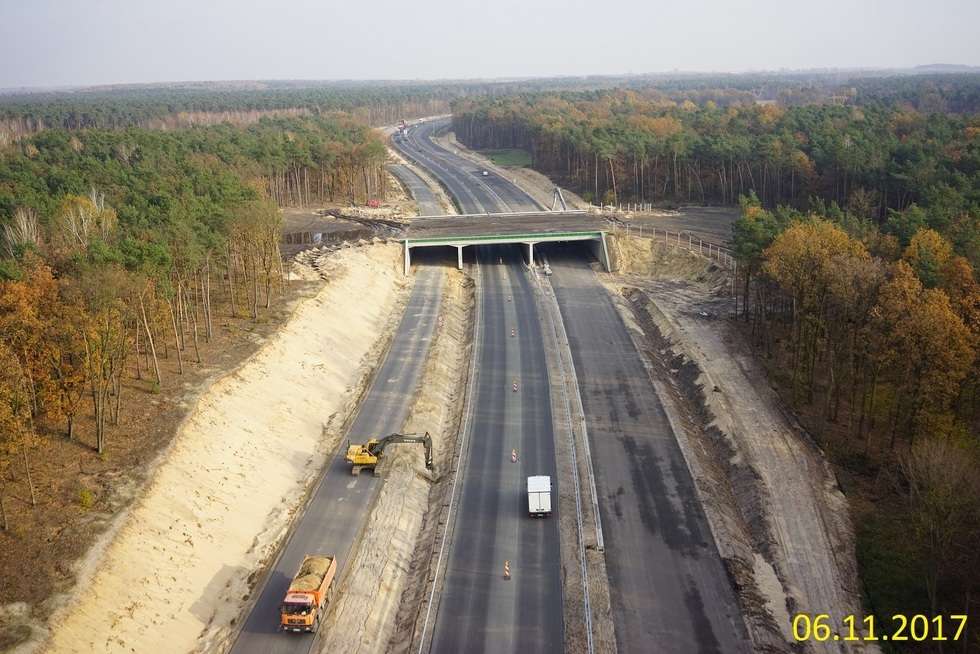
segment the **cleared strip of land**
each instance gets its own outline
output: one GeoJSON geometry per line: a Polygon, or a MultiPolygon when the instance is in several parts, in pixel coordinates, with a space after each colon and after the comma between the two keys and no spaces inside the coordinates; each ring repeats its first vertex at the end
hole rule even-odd
{"type": "Polygon", "coordinates": [[[253,581],[252,574],[274,551],[308,486],[339,439],[335,428],[352,409],[361,385],[376,362],[406,289],[396,262],[401,261],[397,246],[374,246],[344,250],[331,259],[328,285],[300,306],[286,326],[243,366],[214,384],[202,397],[182,427],[141,500],[136,503],[90,577],[82,581],[76,595],[54,619],[48,650],[54,652],[183,652],[207,645],[200,640],[236,620],[253,581]]]}

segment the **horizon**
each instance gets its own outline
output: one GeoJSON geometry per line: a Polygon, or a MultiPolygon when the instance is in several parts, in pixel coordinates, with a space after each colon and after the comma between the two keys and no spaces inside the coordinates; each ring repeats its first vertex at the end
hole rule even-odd
{"type": "Polygon", "coordinates": [[[205,4],[176,0],[166,6],[110,0],[83,7],[42,0],[25,5],[12,0],[0,0],[0,58],[19,63],[0,71],[1,89],[53,89],[141,84],[191,83],[224,80],[470,80],[638,75],[637,70],[710,74],[821,70],[901,70],[948,61],[954,66],[980,66],[980,48],[972,31],[980,19],[980,5],[959,0],[941,0],[936,6],[904,0],[896,3],[828,1],[818,7],[792,6],[771,0],[735,7],[717,0],[698,0],[682,7],[653,3],[640,5],[630,0],[612,0],[601,7],[605,22],[596,20],[596,7],[583,1],[544,0],[531,6],[516,0],[503,0],[492,8],[470,1],[425,0],[410,4],[384,0],[369,7],[352,3],[325,7],[311,0],[298,0],[283,6],[264,0],[245,3],[223,0],[205,4]]]}
{"type": "Polygon", "coordinates": [[[667,70],[619,73],[591,73],[544,75],[516,75],[493,77],[444,77],[426,78],[416,77],[394,78],[275,78],[179,79],[155,81],[124,81],[100,84],[0,87],[0,95],[113,91],[140,88],[190,87],[198,85],[281,84],[339,85],[350,84],[414,84],[427,85],[475,83],[486,84],[554,80],[585,79],[606,79],[681,78],[767,75],[782,76],[805,75],[814,76],[878,74],[883,77],[890,75],[966,74],[980,73],[980,65],[939,62],[901,67],[835,67],[750,69],[744,70],[667,70]]]}

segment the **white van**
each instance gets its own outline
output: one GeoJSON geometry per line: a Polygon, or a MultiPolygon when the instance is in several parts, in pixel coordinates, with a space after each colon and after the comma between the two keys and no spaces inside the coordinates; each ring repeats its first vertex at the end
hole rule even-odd
{"type": "Polygon", "coordinates": [[[535,517],[549,516],[552,512],[551,495],[551,480],[550,476],[532,476],[527,478],[528,510],[530,516],[535,517]]]}

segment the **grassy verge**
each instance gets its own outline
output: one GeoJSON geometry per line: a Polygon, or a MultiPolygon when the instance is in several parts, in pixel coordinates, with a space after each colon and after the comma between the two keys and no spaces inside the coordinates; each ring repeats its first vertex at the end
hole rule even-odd
{"type": "Polygon", "coordinates": [[[494,150],[481,150],[480,153],[488,158],[496,165],[503,167],[529,167],[532,162],[531,155],[527,151],[520,149],[496,149],[494,150]]]}

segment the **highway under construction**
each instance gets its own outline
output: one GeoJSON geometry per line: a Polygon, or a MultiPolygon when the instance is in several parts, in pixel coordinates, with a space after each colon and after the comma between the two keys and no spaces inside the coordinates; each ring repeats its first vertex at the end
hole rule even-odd
{"type": "MultiPolygon", "coordinates": [[[[404,272],[420,277],[380,373],[362,400],[350,434],[398,432],[417,383],[438,308],[439,277],[425,261],[413,266],[412,253],[422,249],[448,249],[457,267],[467,266],[476,284],[476,326],[459,459],[452,471],[452,488],[413,646],[432,652],[549,652],[565,650],[569,633],[595,652],[593,618],[599,614],[588,593],[599,581],[610,609],[617,650],[644,652],[653,639],[666,651],[749,651],[745,627],[672,431],[621,318],[587,262],[590,256],[609,269],[604,220],[584,211],[548,211],[505,177],[477,170],[472,163],[438,146],[429,136],[441,123],[430,122],[411,129],[397,144],[401,154],[441,183],[462,213],[456,216],[416,218],[403,239],[404,272]],[[564,334],[565,359],[576,378],[563,392],[584,412],[587,440],[576,455],[589,461],[581,477],[560,471],[555,440],[569,430],[570,417],[552,411],[557,372],[550,369],[546,353],[558,342],[550,332],[558,321],[564,334]],[[574,541],[560,533],[560,519],[530,520],[518,508],[524,480],[536,474],[553,478],[560,496],[576,498],[579,510],[574,541]],[[550,292],[557,308],[551,316],[542,301],[541,280],[529,272],[543,258],[551,262],[550,292]],[[587,565],[585,544],[601,550],[606,566],[587,565]],[[582,615],[582,625],[567,625],[569,615],[582,615]],[[582,549],[559,554],[575,541],[582,549]]],[[[341,447],[262,584],[232,651],[239,652],[306,652],[316,647],[316,635],[281,637],[267,617],[282,598],[286,583],[305,553],[329,551],[336,555],[341,580],[380,481],[364,474],[351,478],[341,447]],[[339,529],[336,511],[348,516],[339,529]]],[[[576,511],[576,502],[559,502],[558,512],[576,511]]],[[[411,188],[411,169],[395,170],[411,188]]]]}
{"type": "MultiPolygon", "coordinates": [[[[548,325],[526,264],[535,263],[535,250],[546,254],[554,273],[548,278],[558,305],[581,396],[594,472],[594,492],[583,482],[585,499],[598,505],[599,520],[581,529],[601,530],[617,649],[646,652],[654,641],[660,651],[750,651],[745,627],[679,449],[658,398],[620,316],[589,265],[589,255],[609,268],[602,220],[590,213],[549,212],[511,181],[439,146],[430,136],[445,125],[434,121],[414,127],[397,144],[402,154],[440,180],[466,216],[412,221],[408,241],[441,238],[443,243],[477,245],[476,276],[485,291],[481,293],[482,339],[476,343],[476,411],[471,415],[469,448],[460,467],[457,516],[449,521],[448,553],[433,585],[436,590],[423,643],[433,651],[556,651],[562,642],[562,602],[575,601],[562,595],[562,569],[556,554],[557,524],[522,520],[509,503],[517,476],[504,455],[515,448],[530,455],[520,474],[555,473],[555,416],[546,410],[551,371],[543,362],[548,325]],[[520,583],[504,583],[498,566],[508,559],[520,583]],[[506,381],[513,376],[522,380],[520,396],[508,392],[506,381]],[[516,324],[520,337],[515,344],[508,337],[508,324],[516,324]],[[560,245],[580,240],[589,248],[560,245]],[[486,240],[463,240],[467,235],[482,235],[486,240]],[[491,238],[508,243],[509,247],[487,243],[491,238]]],[[[574,480],[559,478],[559,487],[574,480]]]]}

